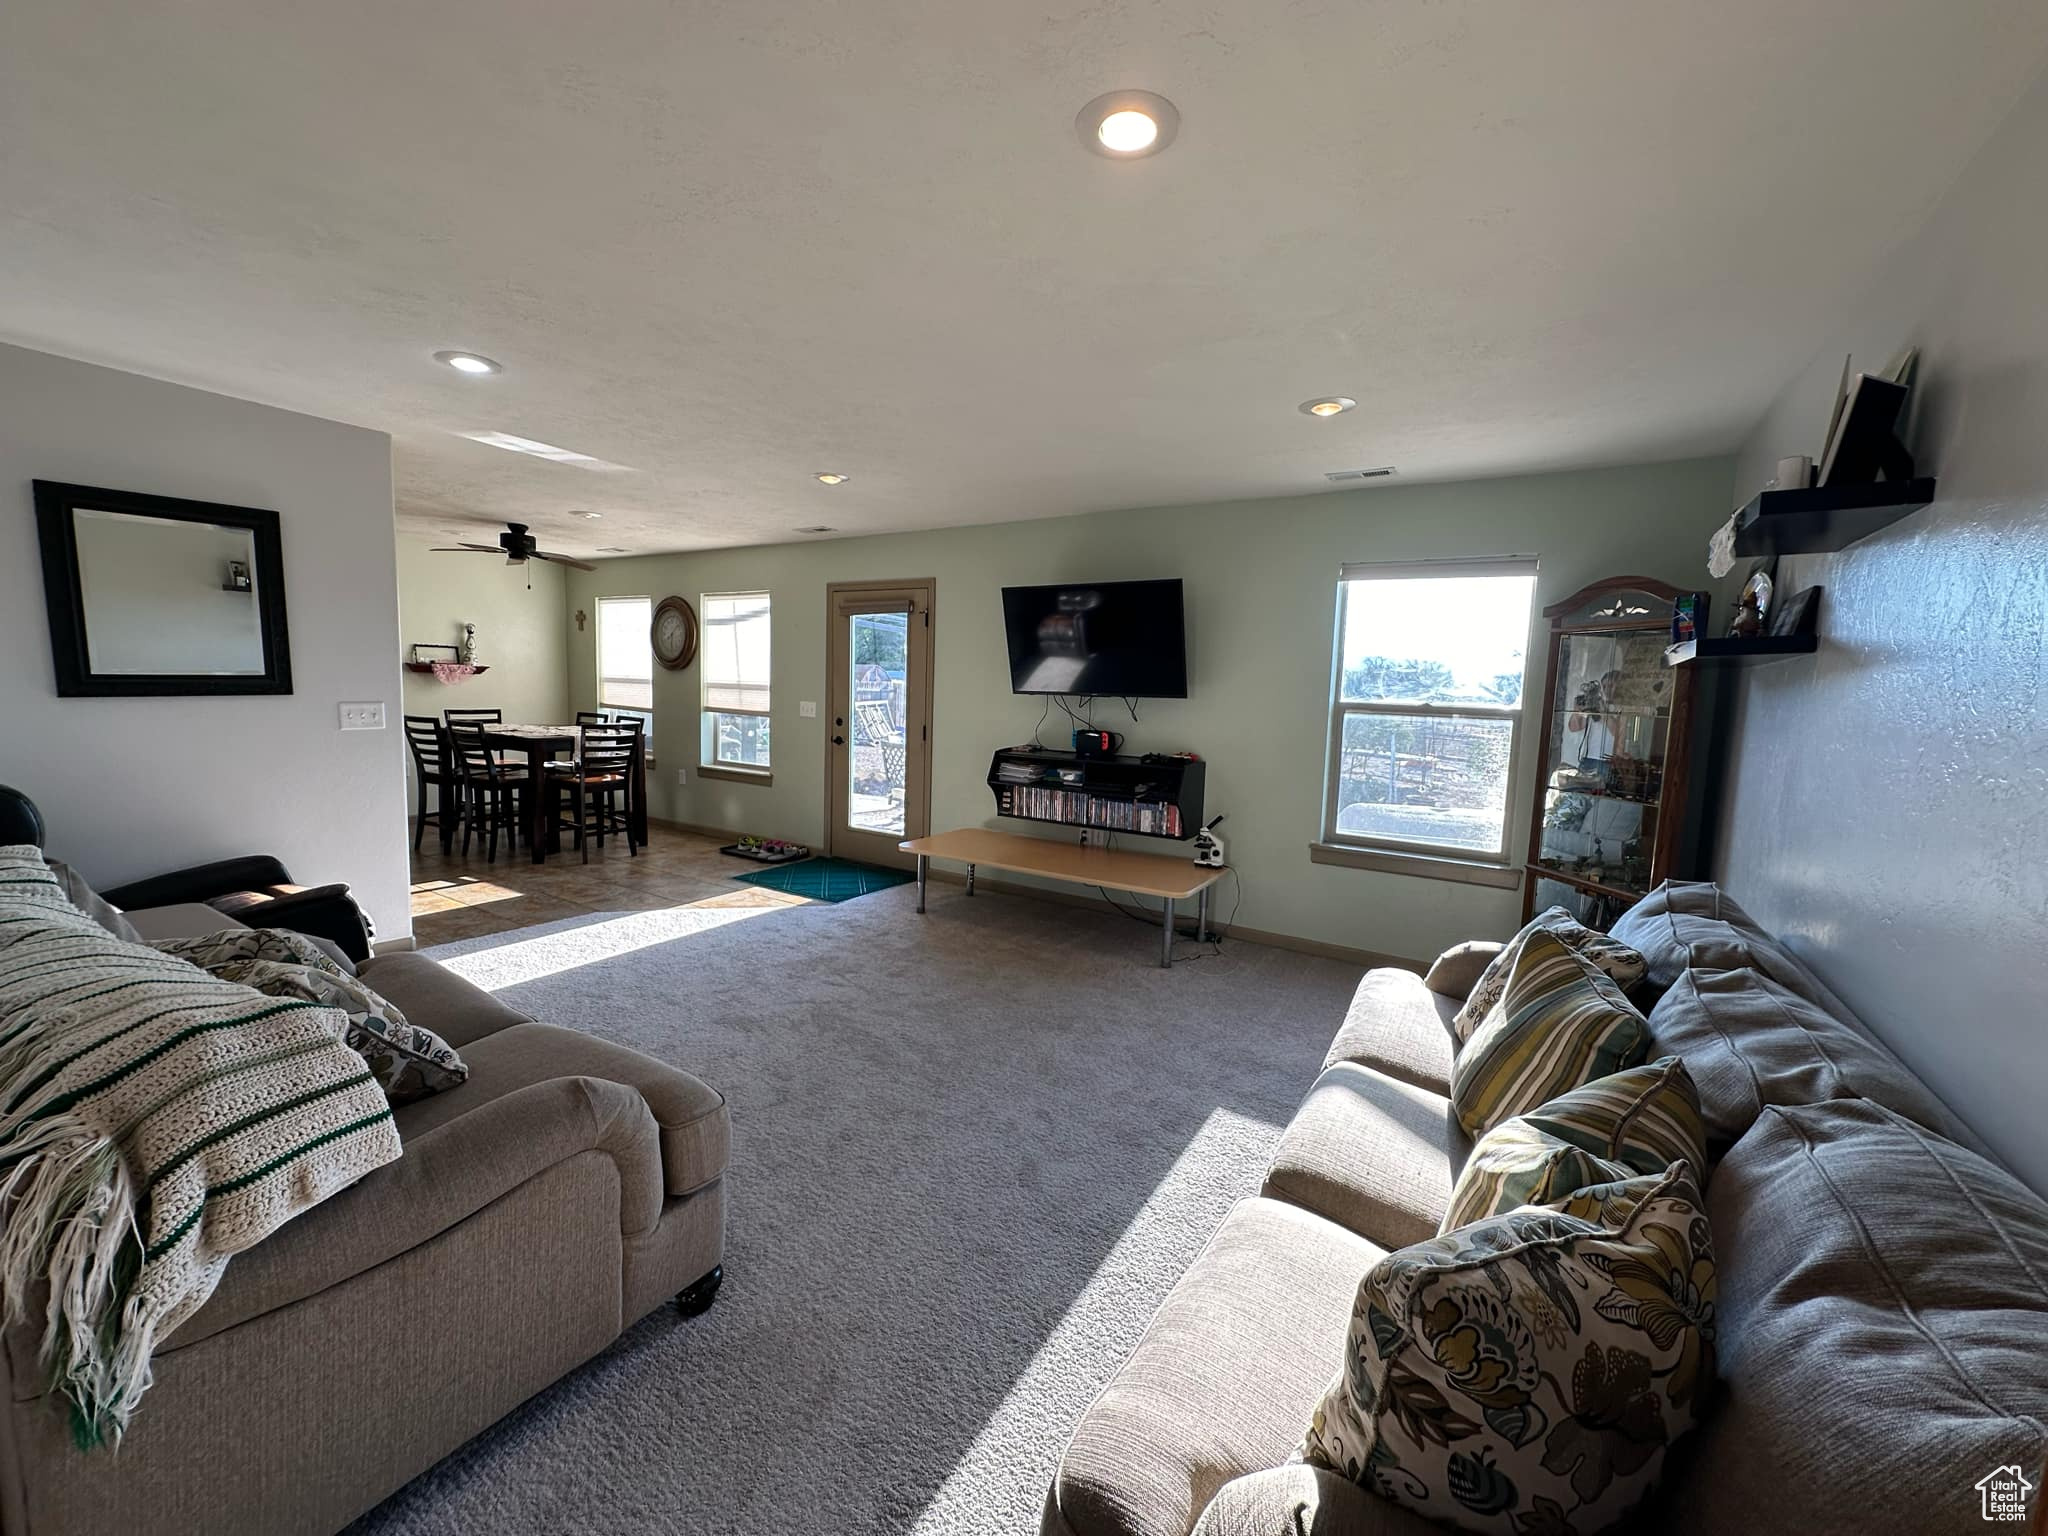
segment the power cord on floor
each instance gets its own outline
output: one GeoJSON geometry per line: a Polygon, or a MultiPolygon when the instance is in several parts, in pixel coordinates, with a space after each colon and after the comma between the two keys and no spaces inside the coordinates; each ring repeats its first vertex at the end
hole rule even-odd
{"type": "MultiPolygon", "coordinates": [[[[1234,866],[1225,871],[1232,879],[1232,903],[1229,917],[1221,926],[1210,924],[1210,933],[1196,935],[1192,941],[1192,952],[1174,954],[1175,961],[1190,961],[1223,956],[1222,946],[1234,923],[1242,895],[1241,878],[1234,866]]],[[[1145,906],[1142,898],[1136,898],[1138,905],[1136,911],[1116,899],[1106,888],[1098,885],[1096,889],[1103,900],[1121,915],[1150,927],[1163,927],[1164,911],[1155,911],[1145,906]]],[[[1176,944],[1181,941],[1176,933],[1176,944]]]]}

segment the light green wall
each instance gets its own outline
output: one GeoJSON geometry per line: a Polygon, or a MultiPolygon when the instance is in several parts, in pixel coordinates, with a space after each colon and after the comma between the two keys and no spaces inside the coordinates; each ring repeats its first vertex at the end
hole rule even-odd
{"type": "MultiPolygon", "coordinates": [[[[610,561],[567,579],[567,608],[594,613],[596,597],[766,590],[774,595],[774,784],[764,787],[674,777],[698,761],[698,670],[656,674],[657,817],[820,843],[825,821],[826,655],[825,590],[828,581],[936,577],[932,827],[1031,825],[997,821],[985,779],[992,750],[1030,738],[1041,702],[1010,694],[999,595],[1003,585],[1180,576],[1186,582],[1191,698],[1141,702],[1136,726],[1115,706],[1097,706],[1097,721],[1126,732],[1126,752],[1193,750],[1209,761],[1206,811],[1227,813],[1228,853],[1242,880],[1242,926],[1396,955],[1426,959],[1461,938],[1510,932],[1519,918],[1520,893],[1310,863],[1307,845],[1319,835],[1337,568],[1343,562],[1533,553],[1541,557],[1537,608],[1599,578],[1626,572],[1697,584],[1708,534],[1726,515],[1731,462],[1721,459],[1589,472],[1348,492],[610,561]],[[819,718],[799,717],[801,700],[817,701],[819,718]]],[[[571,707],[595,705],[595,625],[568,627],[571,707]]],[[[1512,845],[1526,835],[1528,763],[1519,775],[1512,845]]],[[[1532,632],[1530,691],[1541,690],[1543,648],[1532,632]]]]}
{"type": "MultiPolygon", "coordinates": [[[[489,670],[457,684],[442,684],[430,674],[402,673],[404,714],[438,715],[446,708],[502,708],[508,721],[553,722],[568,719],[563,567],[535,561],[522,568],[480,555],[433,553],[432,544],[450,542],[407,536],[397,539],[400,629],[403,644],[460,645],[463,623],[476,623],[479,659],[489,670]]],[[[415,789],[409,767],[406,787],[409,803],[415,789]]]]}

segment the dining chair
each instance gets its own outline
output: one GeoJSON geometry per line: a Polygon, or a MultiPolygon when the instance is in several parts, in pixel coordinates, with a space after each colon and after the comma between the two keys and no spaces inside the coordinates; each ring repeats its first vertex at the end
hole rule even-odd
{"type": "Polygon", "coordinates": [[[567,795],[571,815],[563,827],[573,830],[583,863],[588,863],[590,839],[594,838],[601,849],[609,832],[625,832],[630,856],[638,857],[629,815],[633,761],[639,746],[638,731],[622,725],[584,727],[581,748],[574,761],[550,764],[548,793],[567,795]],[[620,810],[615,799],[627,795],[627,810],[620,810]]]}
{"type": "MultiPolygon", "coordinates": [[[[464,709],[448,708],[443,711],[443,717],[450,730],[459,725],[498,725],[503,723],[503,708],[480,708],[464,709]]],[[[504,752],[494,754],[499,764],[510,764],[518,761],[516,754],[504,752]]]]}
{"type": "Polygon", "coordinates": [[[417,821],[413,850],[419,851],[430,816],[439,833],[444,850],[452,843],[452,835],[461,818],[461,770],[452,756],[443,724],[433,716],[404,715],[403,727],[415,770],[417,821]],[[430,812],[427,807],[429,785],[436,788],[435,809],[430,812]]]}
{"type": "Polygon", "coordinates": [[[605,726],[613,723],[612,716],[601,711],[580,710],[575,713],[575,723],[579,728],[590,726],[605,726]]]}
{"type": "Polygon", "coordinates": [[[499,763],[484,744],[481,722],[454,726],[450,732],[453,753],[459,765],[463,786],[462,804],[463,856],[468,857],[473,832],[483,834],[488,862],[494,863],[498,830],[506,829],[513,849],[517,848],[520,823],[519,794],[527,788],[527,770],[499,763]]]}

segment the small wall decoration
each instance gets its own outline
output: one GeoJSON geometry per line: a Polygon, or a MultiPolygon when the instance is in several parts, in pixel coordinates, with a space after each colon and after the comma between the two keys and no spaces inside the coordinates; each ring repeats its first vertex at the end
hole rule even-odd
{"type": "Polygon", "coordinates": [[[241,560],[228,560],[226,565],[223,589],[232,591],[245,592],[251,591],[253,585],[248,564],[241,560]]]}
{"type": "Polygon", "coordinates": [[[463,639],[460,650],[460,660],[465,664],[474,666],[477,659],[476,624],[466,622],[463,626],[463,639]]]}
{"type": "Polygon", "coordinates": [[[583,632],[587,623],[588,615],[585,610],[580,609],[573,615],[579,633],[583,632]]]}

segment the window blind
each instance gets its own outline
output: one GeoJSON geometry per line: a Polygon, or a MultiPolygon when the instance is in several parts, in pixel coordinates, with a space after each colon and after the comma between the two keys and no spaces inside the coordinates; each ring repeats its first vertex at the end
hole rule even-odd
{"type": "Polygon", "coordinates": [[[650,635],[652,602],[645,597],[599,599],[599,707],[651,711],[653,662],[650,635]]]}
{"type": "Polygon", "coordinates": [[[771,599],[767,593],[705,595],[702,610],[703,705],[710,712],[766,714],[770,709],[771,623],[771,599]]]}

